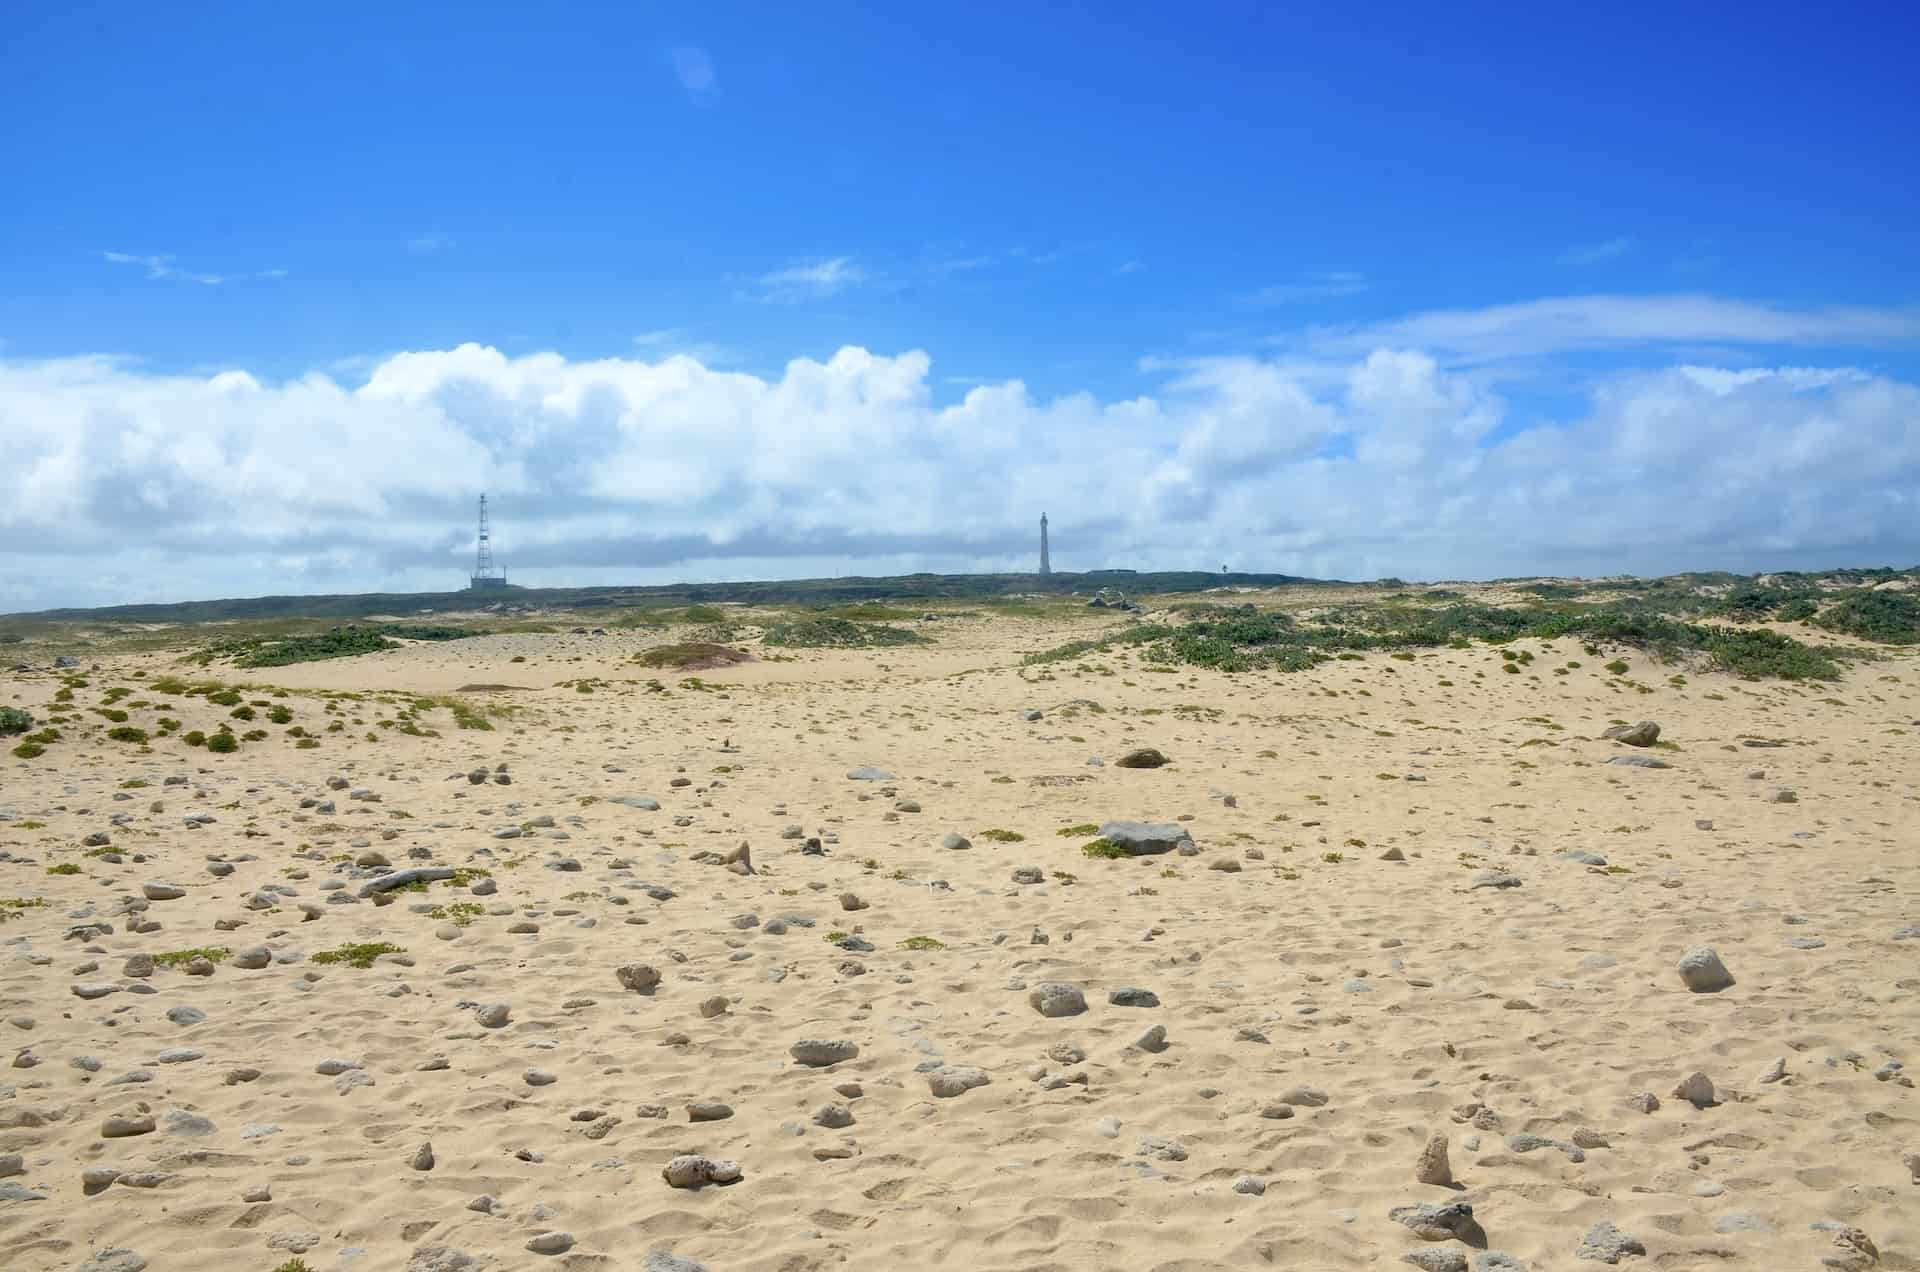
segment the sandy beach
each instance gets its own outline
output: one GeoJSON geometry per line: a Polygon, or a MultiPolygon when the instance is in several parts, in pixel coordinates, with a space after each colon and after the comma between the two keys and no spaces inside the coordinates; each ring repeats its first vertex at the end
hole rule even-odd
{"type": "Polygon", "coordinates": [[[1869,1267],[1920,1268],[1920,1104],[1901,1065],[1920,1045],[1920,669],[1911,653],[1851,666],[1837,685],[1745,680],[1564,640],[1457,649],[1356,656],[1293,674],[1154,669],[1124,649],[1034,666],[1021,656],[1112,626],[1097,614],[1032,620],[976,613],[928,622],[929,646],[783,653],[689,674],[642,668],[632,655],[669,637],[640,630],[505,634],[260,671],[183,667],[167,649],[6,675],[0,701],[45,717],[71,674],[74,711],[125,685],[120,706],[212,733],[230,708],[150,687],[162,676],[222,680],[293,722],[226,755],[156,737],[148,748],[77,736],[0,769],[1,1262],[9,1269],[782,1269],[1394,1268],[1471,1269],[1869,1267]],[[1171,851],[1109,859],[1082,850],[1115,820],[1163,826],[1171,851]],[[1716,952],[1733,983],[1695,993],[1678,969],[1701,946],[1716,952]],[[457,873],[410,890],[368,886],[408,867],[457,873]],[[493,726],[469,730],[425,697],[459,699],[493,726]],[[1652,747],[1601,736],[1642,719],[1660,725],[1652,747]],[[1120,767],[1140,747],[1164,753],[1164,767],[1120,767]]]}

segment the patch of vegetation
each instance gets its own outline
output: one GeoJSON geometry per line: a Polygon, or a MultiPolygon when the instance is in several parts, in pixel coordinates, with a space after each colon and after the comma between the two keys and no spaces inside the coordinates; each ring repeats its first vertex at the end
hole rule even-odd
{"type": "Polygon", "coordinates": [[[169,968],[181,967],[197,958],[206,958],[209,962],[217,964],[231,956],[231,950],[226,947],[197,947],[165,952],[154,955],[154,961],[156,965],[169,968]]]}
{"type": "Polygon", "coordinates": [[[1920,598],[1911,593],[1868,591],[1848,595],[1813,618],[1812,622],[1823,629],[1883,644],[1907,645],[1920,643],[1920,598]]]}
{"type": "Polygon", "coordinates": [[[149,739],[149,735],[144,729],[127,725],[122,725],[107,731],[107,737],[116,741],[137,744],[145,744],[149,739]]]}
{"type": "Polygon", "coordinates": [[[1023,842],[1026,838],[1023,833],[998,828],[994,828],[979,832],[981,838],[993,842],[1008,843],[1023,842]]]}
{"type": "Polygon", "coordinates": [[[210,752],[226,754],[236,752],[240,745],[239,741],[232,733],[223,731],[214,734],[206,738],[205,745],[210,752]]]}
{"type": "Polygon", "coordinates": [[[930,936],[919,935],[904,939],[900,944],[901,948],[908,950],[923,951],[929,951],[945,949],[944,943],[930,936]]]}
{"type": "Polygon", "coordinates": [[[283,666],[298,663],[348,657],[398,648],[399,640],[440,641],[460,639],[481,634],[465,628],[411,624],[384,624],[367,626],[344,625],[318,633],[272,637],[242,637],[216,643],[190,656],[203,667],[216,660],[228,661],[239,667],[255,668],[283,666]]]}
{"type": "Polygon", "coordinates": [[[33,727],[33,717],[27,711],[12,707],[0,707],[0,735],[23,734],[33,727]]]}
{"type": "Polygon", "coordinates": [[[485,906],[475,902],[456,902],[450,904],[434,907],[429,913],[430,917],[455,924],[460,927],[467,927],[478,917],[485,912],[485,906]]]}
{"type": "Polygon", "coordinates": [[[907,629],[834,617],[814,617],[775,624],[766,629],[763,643],[769,646],[792,648],[862,648],[930,644],[927,638],[907,629]]]}
{"type": "Polygon", "coordinates": [[[1126,859],[1132,856],[1124,847],[1105,838],[1098,838],[1082,845],[1081,851],[1084,856],[1094,859],[1126,859]]]}
{"type": "Polygon", "coordinates": [[[74,863],[61,863],[47,868],[47,873],[51,875],[66,876],[79,875],[82,869],[74,863]]]}
{"type": "Polygon", "coordinates": [[[345,944],[333,950],[317,952],[311,958],[311,962],[323,965],[346,965],[361,969],[370,968],[375,960],[382,955],[404,953],[404,948],[386,942],[345,944]]]}
{"type": "Polygon", "coordinates": [[[1096,823],[1085,823],[1066,827],[1060,829],[1057,834],[1065,838],[1079,838],[1097,834],[1099,827],[1096,823]]]}
{"type": "Polygon", "coordinates": [[[679,670],[701,670],[727,666],[750,661],[752,657],[746,652],[723,644],[704,642],[683,642],[640,651],[633,656],[633,660],[646,667],[679,670]]]}
{"type": "Polygon", "coordinates": [[[7,897],[0,897],[0,923],[21,917],[21,912],[27,909],[44,908],[47,903],[43,898],[7,897]]]}

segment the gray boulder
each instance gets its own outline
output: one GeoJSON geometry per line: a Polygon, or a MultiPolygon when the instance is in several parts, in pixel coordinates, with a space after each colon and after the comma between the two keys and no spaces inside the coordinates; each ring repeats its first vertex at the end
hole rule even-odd
{"type": "Polygon", "coordinates": [[[1661,730],[1660,725],[1652,721],[1641,721],[1635,724],[1615,726],[1604,731],[1602,736],[1629,745],[1641,747],[1651,746],[1658,740],[1661,730]]]}
{"type": "Polygon", "coordinates": [[[1099,836],[1115,844],[1133,856],[1156,855],[1178,850],[1183,846],[1192,844],[1191,836],[1185,827],[1177,823],[1147,823],[1135,821],[1107,821],[1100,826],[1099,836]]]}

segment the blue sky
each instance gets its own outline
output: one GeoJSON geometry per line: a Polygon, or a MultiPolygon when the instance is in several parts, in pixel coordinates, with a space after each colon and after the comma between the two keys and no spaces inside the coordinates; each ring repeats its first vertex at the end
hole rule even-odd
{"type": "MultiPolygon", "coordinates": [[[[975,525],[945,544],[878,515],[859,540],[766,541],[791,496],[740,470],[713,475],[700,500],[593,498],[604,524],[567,530],[554,510],[593,430],[578,415],[530,418],[499,379],[529,355],[649,366],[680,354],[709,376],[789,389],[792,359],[830,368],[842,348],[929,359],[910,396],[919,416],[874,427],[965,489],[1031,452],[1033,498],[1092,499],[1043,467],[1051,449],[1100,448],[1099,426],[1057,403],[1152,401],[1164,418],[1109,448],[1134,455],[1131,511],[1054,509],[1056,535],[1123,565],[1235,496],[1193,458],[1229,432],[1240,438],[1228,485],[1267,473],[1247,507],[1327,487],[1326,460],[1366,462],[1354,377],[1374,352],[1418,354],[1454,419],[1393,407],[1469,457],[1536,431],[1604,426],[1608,405],[1681,366],[1796,372],[1797,427],[1873,406],[1877,445],[1906,441],[1920,327],[1920,96],[1911,85],[1920,24],[1896,4],[1774,14],[1743,7],[1120,5],[979,6],[755,5],[172,6],[173,11],[66,2],[0,11],[0,138],[0,356],[16,390],[0,407],[16,470],[54,480],[75,436],[126,463],[125,426],[179,440],[196,426],[140,412],[221,372],[245,372],[265,393],[212,444],[230,463],[144,476],[163,561],[104,556],[109,521],[77,536],[12,512],[21,543],[89,561],[84,579],[20,557],[0,569],[0,604],[120,599],[128,587],[312,590],[425,581],[452,544],[431,527],[466,494],[372,473],[374,504],[423,534],[340,550],[244,527],[245,552],[222,554],[190,491],[245,506],[247,474],[280,457],[285,387],[317,374],[357,394],[393,354],[497,350],[506,372],[446,366],[412,398],[487,451],[464,476],[499,486],[544,581],[591,581],[621,566],[691,578],[776,570],[1017,565],[1015,542],[975,525]],[[971,390],[1017,382],[1033,407],[976,427],[1047,432],[998,449],[940,433],[971,390]],[[1273,421],[1316,404],[1331,412],[1308,447],[1273,421]],[[42,398],[87,357],[87,406],[42,398]],[[1875,404],[1833,402],[1834,384],[1875,387],[1875,404]],[[1277,376],[1306,402],[1244,396],[1277,376]],[[1848,373],[1814,385],[1806,368],[1848,373]]],[[[1433,557],[1430,534],[1351,551],[1278,524],[1210,527],[1171,553],[1217,558],[1222,543],[1265,545],[1246,568],[1456,572],[1570,568],[1575,544],[1544,544],[1532,563],[1461,540],[1453,558],[1433,557]]],[[[1908,504],[1848,540],[1765,533],[1747,505],[1767,491],[1734,484],[1724,525],[1694,524],[1672,550],[1622,543],[1620,568],[1764,564],[1789,552],[1920,554],[1908,504]]],[[[605,433],[699,447],[699,430],[676,435],[657,388],[599,387],[624,396],[605,433]]],[[[785,405],[745,431],[836,427],[785,405]]],[[[885,506],[851,484],[824,501],[885,506]]]]}

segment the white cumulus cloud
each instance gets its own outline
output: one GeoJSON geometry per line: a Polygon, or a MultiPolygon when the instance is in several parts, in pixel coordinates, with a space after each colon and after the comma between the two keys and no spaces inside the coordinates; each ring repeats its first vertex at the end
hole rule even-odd
{"type": "Polygon", "coordinates": [[[390,354],[353,382],[318,372],[276,381],[237,368],[212,375],[160,374],[105,356],[0,363],[0,611],[199,596],[458,587],[471,561],[474,496],[492,495],[501,560],[515,582],[553,584],[1032,568],[1037,514],[1050,513],[1056,567],[1233,568],[1355,578],[1913,563],[1920,551],[1920,388],[1853,368],[1721,368],[1696,364],[1602,377],[1566,419],[1521,418],[1482,378],[1450,369],[1438,351],[1401,344],[1367,348],[1338,363],[1224,357],[1172,365],[1152,394],[1112,401],[1081,393],[1039,398],[1017,379],[978,384],[957,401],[938,400],[930,355],[843,348],[826,360],[794,359],[775,377],[728,371],[670,349],[680,332],[644,334],[636,357],[512,356],[481,345],[390,354]]]}

